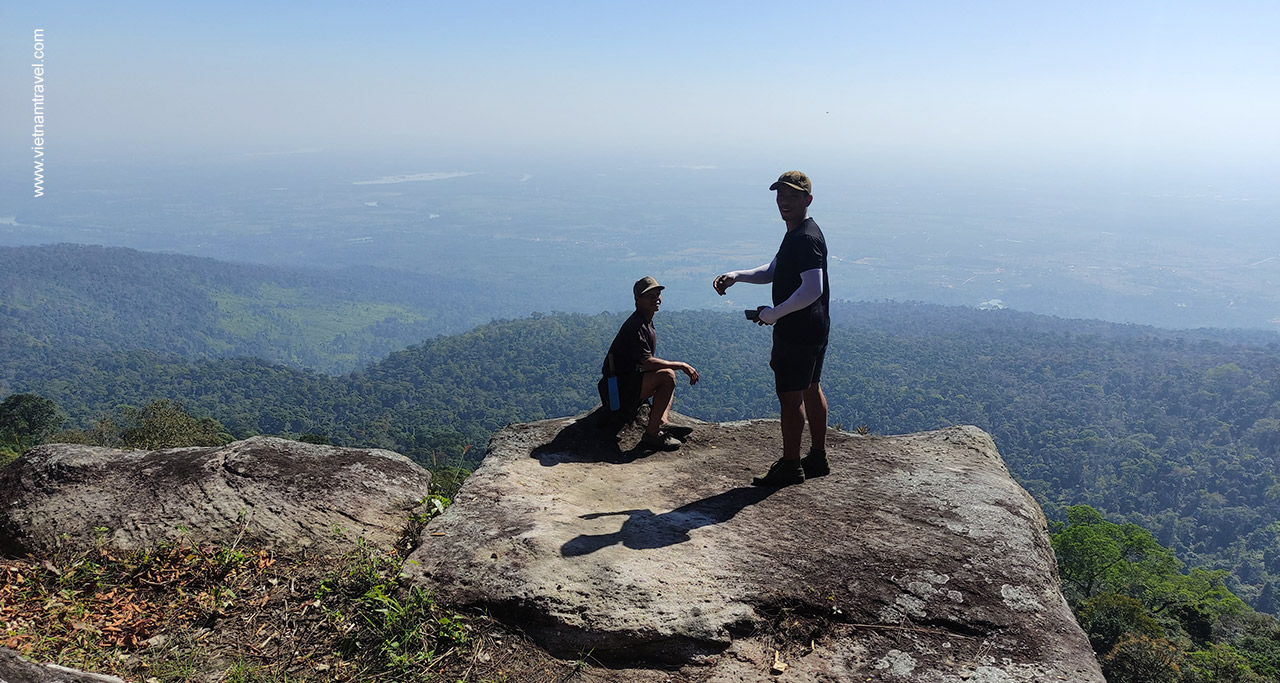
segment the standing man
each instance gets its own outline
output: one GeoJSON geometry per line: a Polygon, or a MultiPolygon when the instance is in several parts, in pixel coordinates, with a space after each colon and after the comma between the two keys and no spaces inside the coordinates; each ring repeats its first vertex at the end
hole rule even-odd
{"type": "Polygon", "coordinates": [[[802,483],[805,479],[827,475],[830,469],[825,449],[828,409],[820,382],[830,327],[827,265],[828,253],[824,236],[815,221],[806,214],[812,199],[810,178],[798,171],[787,171],[769,189],[776,192],[776,204],[787,231],[772,262],[753,269],[724,273],[714,278],[713,287],[721,296],[736,282],[756,284],[772,283],[772,307],[759,307],[757,324],[773,326],[773,345],[770,363],[775,375],[776,391],[780,401],[783,456],[764,474],[753,478],[753,484],[759,486],[783,486],[802,483]],[[800,449],[806,416],[810,428],[811,448],[802,459],[800,449]]]}
{"type": "Polygon", "coordinates": [[[687,375],[691,386],[698,383],[698,372],[688,363],[664,360],[655,356],[657,340],[653,319],[661,304],[661,293],[664,288],[652,277],[645,276],[632,285],[636,310],[623,324],[612,342],[602,370],[601,392],[603,402],[608,400],[605,387],[610,377],[617,377],[616,390],[627,420],[633,419],[640,402],[652,397],[653,401],[646,429],[641,438],[641,445],[658,450],[671,451],[680,448],[681,439],[690,433],[689,428],[668,425],[669,412],[673,402],[677,369],[687,375]]]}

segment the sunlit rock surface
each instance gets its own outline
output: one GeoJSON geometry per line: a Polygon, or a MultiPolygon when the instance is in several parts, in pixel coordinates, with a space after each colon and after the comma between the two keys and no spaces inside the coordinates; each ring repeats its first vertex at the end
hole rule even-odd
{"type": "Polygon", "coordinates": [[[779,425],[775,419],[716,424],[678,418],[696,429],[680,451],[652,453],[634,449],[640,431],[630,425],[616,438],[589,416],[509,426],[494,437],[489,454],[444,515],[432,521],[406,568],[409,580],[431,587],[442,602],[455,607],[477,607],[519,627],[556,655],[608,664],[583,671],[584,681],[769,681],[782,668],[787,681],[1104,681],[1092,652],[1061,594],[1044,518],[1037,504],[1009,475],[989,435],[972,426],[887,438],[832,432],[828,441],[832,474],[784,489],[752,488],[749,481],[780,453],[779,425]]]}

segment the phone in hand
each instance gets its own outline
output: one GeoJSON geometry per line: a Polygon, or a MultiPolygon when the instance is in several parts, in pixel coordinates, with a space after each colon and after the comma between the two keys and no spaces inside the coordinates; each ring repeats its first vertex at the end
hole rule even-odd
{"type": "Polygon", "coordinates": [[[758,321],[759,317],[759,309],[745,309],[744,312],[746,319],[753,322],[758,321]]]}

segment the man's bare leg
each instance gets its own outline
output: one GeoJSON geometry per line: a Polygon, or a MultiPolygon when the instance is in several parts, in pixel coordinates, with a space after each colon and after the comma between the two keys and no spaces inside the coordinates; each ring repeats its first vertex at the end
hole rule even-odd
{"type": "Polygon", "coordinates": [[[787,460],[800,460],[800,448],[805,421],[805,390],[782,392],[778,393],[781,411],[781,427],[783,443],[783,452],[782,459],[787,460]]]}
{"type": "MultiPolygon", "coordinates": [[[[821,451],[825,450],[825,440],[827,431],[828,409],[828,404],[819,382],[815,382],[803,391],[803,399],[804,411],[807,416],[811,439],[811,447],[815,450],[821,451]]],[[[785,450],[785,437],[784,439],[784,452],[785,450]]]]}
{"type": "Polygon", "coordinates": [[[660,370],[645,372],[642,379],[641,400],[652,396],[653,403],[645,433],[655,437],[658,433],[661,426],[667,422],[673,401],[675,385],[675,370],[665,368],[660,370]]]}

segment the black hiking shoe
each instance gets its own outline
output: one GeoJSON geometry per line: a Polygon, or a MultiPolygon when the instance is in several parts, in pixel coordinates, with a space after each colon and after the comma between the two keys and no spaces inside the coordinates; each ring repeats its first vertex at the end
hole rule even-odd
{"type": "Polygon", "coordinates": [[[766,474],[753,477],[752,486],[779,487],[803,483],[805,479],[803,468],[799,460],[778,459],[770,468],[766,474]]]}
{"type": "Polygon", "coordinates": [[[806,478],[813,478],[825,476],[830,473],[830,466],[825,449],[819,450],[811,448],[808,453],[800,461],[806,478]]]}
{"type": "Polygon", "coordinates": [[[681,445],[680,441],[672,436],[660,432],[656,435],[643,434],[640,440],[641,445],[657,450],[666,451],[673,451],[679,449],[681,445]]]}
{"type": "Polygon", "coordinates": [[[682,426],[667,424],[660,427],[660,432],[670,436],[682,442],[688,438],[694,429],[688,426],[682,426]]]}

